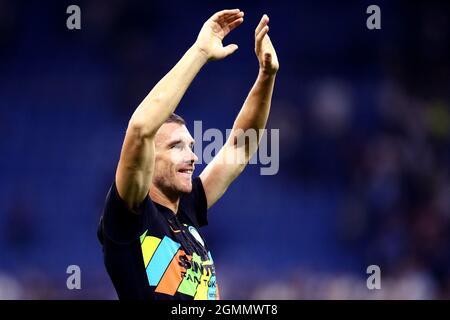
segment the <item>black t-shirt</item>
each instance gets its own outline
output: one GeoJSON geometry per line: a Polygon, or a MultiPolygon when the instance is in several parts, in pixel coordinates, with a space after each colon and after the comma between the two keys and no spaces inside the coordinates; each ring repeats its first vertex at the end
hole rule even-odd
{"type": "Polygon", "coordinates": [[[152,201],[148,195],[138,208],[136,212],[132,212],[120,197],[114,182],[109,190],[98,230],[98,237],[103,246],[103,251],[105,266],[120,299],[137,299],[141,300],[152,299],[197,299],[212,300],[219,299],[219,294],[212,257],[198,230],[201,227],[207,225],[207,202],[201,179],[198,177],[192,180],[192,192],[182,195],[176,216],[170,209],[152,201]]]}

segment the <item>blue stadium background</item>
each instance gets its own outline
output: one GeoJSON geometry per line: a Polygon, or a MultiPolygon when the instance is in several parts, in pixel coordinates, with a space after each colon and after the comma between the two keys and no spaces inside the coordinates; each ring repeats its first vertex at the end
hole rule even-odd
{"type": "Polygon", "coordinates": [[[227,37],[225,43],[238,43],[239,51],[223,61],[209,63],[196,78],[176,112],[185,118],[191,132],[195,120],[203,120],[203,128],[229,129],[256,76],[258,64],[253,51],[253,31],[263,13],[270,15],[270,34],[281,62],[268,127],[280,129],[280,170],[275,176],[260,176],[260,166],[250,165],[209,213],[210,226],[203,231],[215,258],[222,297],[228,299],[395,299],[421,299],[450,298],[450,109],[450,32],[450,6],[444,2],[376,1],[295,1],[115,1],[37,2],[0,0],[0,299],[117,299],[104,267],[95,232],[105,196],[113,178],[128,119],[144,96],[193,43],[203,22],[216,10],[237,7],[246,12],[244,24],[227,37]],[[66,7],[72,3],[81,6],[82,30],[70,32],[66,27],[66,7]],[[382,290],[369,291],[366,287],[366,266],[378,264],[382,272],[382,290]],[[371,4],[380,5],[382,30],[366,29],[366,8],[371,4]],[[66,289],[66,267],[79,264],[82,274],[81,290],[66,289]]]}

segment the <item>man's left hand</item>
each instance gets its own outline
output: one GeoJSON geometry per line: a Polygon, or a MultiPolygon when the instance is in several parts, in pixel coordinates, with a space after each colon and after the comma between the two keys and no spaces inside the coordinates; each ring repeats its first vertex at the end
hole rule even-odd
{"type": "Polygon", "coordinates": [[[279,64],[275,49],[274,48],[268,34],[269,28],[268,23],[270,18],[266,15],[263,15],[255,31],[255,52],[259,61],[260,69],[263,73],[271,75],[275,75],[279,68],[279,64]]]}

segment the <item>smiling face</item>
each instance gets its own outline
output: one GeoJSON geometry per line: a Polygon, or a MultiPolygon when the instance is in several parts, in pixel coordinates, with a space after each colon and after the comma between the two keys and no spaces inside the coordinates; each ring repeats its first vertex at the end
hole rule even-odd
{"type": "Polygon", "coordinates": [[[189,193],[192,189],[192,175],[195,167],[194,162],[198,160],[192,149],[193,148],[194,140],[185,125],[177,123],[165,123],[159,129],[155,137],[155,161],[153,177],[153,185],[169,196],[178,195],[182,193],[189,193]]]}

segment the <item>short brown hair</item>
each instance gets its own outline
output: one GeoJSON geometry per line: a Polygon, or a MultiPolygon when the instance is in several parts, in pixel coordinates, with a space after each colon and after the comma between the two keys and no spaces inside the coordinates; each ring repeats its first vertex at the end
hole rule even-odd
{"type": "Polygon", "coordinates": [[[176,123],[181,125],[185,125],[185,120],[181,117],[178,115],[174,113],[172,113],[166,120],[164,123],[176,123]]]}

